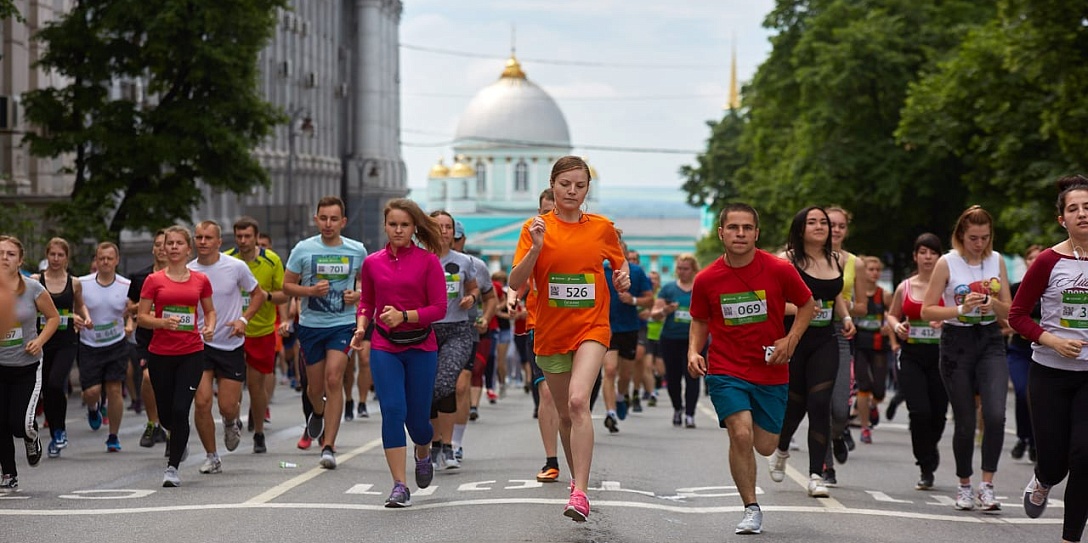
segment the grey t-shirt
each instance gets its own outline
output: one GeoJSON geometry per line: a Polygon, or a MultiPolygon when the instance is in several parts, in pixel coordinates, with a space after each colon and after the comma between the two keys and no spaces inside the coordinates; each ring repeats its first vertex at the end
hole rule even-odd
{"type": "MultiPolygon", "coordinates": [[[[482,302],[483,296],[494,289],[486,263],[477,257],[471,255],[467,255],[473,261],[475,268],[477,284],[481,293],[481,299],[477,302],[482,302]]],[[[481,316],[480,309],[483,303],[477,303],[468,310],[468,315],[472,322],[475,322],[477,318],[481,316]]]]}
{"type": "Polygon", "coordinates": [[[23,367],[33,365],[41,359],[40,355],[34,356],[26,352],[25,347],[27,342],[34,340],[38,336],[37,329],[38,313],[35,300],[44,292],[44,287],[37,281],[31,281],[24,278],[26,288],[23,294],[18,297],[16,303],[16,313],[17,323],[15,328],[5,332],[0,341],[0,366],[15,367],[23,367]]]}
{"type": "Polygon", "coordinates": [[[468,283],[476,278],[474,264],[470,256],[451,250],[440,260],[444,273],[447,289],[447,309],[445,317],[437,322],[443,323],[462,322],[470,320],[468,310],[462,309],[459,304],[462,299],[468,295],[468,283]]]}

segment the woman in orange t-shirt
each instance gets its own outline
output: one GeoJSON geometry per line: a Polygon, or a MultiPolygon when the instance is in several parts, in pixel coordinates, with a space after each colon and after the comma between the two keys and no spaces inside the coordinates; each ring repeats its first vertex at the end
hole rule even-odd
{"type": "Polygon", "coordinates": [[[589,397],[611,338],[609,323],[610,294],[604,276],[603,261],[608,260],[614,269],[613,284],[619,292],[625,292],[630,286],[629,268],[619,244],[619,237],[611,221],[603,216],[584,213],[580,210],[589,190],[590,170],[580,157],[568,156],[559,159],[553,167],[550,181],[556,200],[555,211],[529,219],[523,227],[514,258],[515,265],[509,277],[510,288],[518,289],[531,278],[539,288],[537,299],[528,309],[535,321],[535,352],[560,416],[560,434],[572,475],[571,496],[563,514],[578,522],[585,521],[589,513],[589,503],[586,497],[594,440],[589,405],[589,397]]]}

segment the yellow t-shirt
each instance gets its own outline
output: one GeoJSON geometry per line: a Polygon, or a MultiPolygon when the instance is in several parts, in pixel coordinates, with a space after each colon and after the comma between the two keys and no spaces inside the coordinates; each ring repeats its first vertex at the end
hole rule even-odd
{"type": "MultiPolygon", "coordinates": [[[[255,258],[251,261],[246,262],[249,268],[256,278],[262,290],[269,294],[275,291],[279,291],[283,289],[284,267],[279,256],[271,250],[265,249],[259,249],[255,258]]],[[[267,300],[250,321],[246,328],[246,337],[261,337],[274,332],[277,313],[276,305],[267,300]]],[[[224,254],[234,257],[244,261],[237,248],[233,248],[224,254]]],[[[243,293],[243,312],[249,309],[249,293],[243,293]]]]}

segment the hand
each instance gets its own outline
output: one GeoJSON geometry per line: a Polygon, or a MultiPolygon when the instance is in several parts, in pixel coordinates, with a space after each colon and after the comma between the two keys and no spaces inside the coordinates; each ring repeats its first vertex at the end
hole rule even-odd
{"type": "Polygon", "coordinates": [[[672,314],[677,310],[679,306],[679,302],[672,302],[665,305],[664,312],[667,314],[672,314]]]}
{"type": "Polygon", "coordinates": [[[774,351],[767,361],[767,365],[775,365],[788,364],[795,348],[798,342],[787,336],[774,341],[774,351]]]}
{"type": "Polygon", "coordinates": [[[1079,339],[1057,338],[1050,346],[1061,356],[1065,358],[1077,358],[1080,354],[1082,349],[1088,342],[1079,339]]]}
{"type": "Polygon", "coordinates": [[[843,321],[843,325],[842,334],[844,338],[849,339],[853,338],[856,333],[856,328],[854,325],[852,318],[843,321]]]}
{"type": "Polygon", "coordinates": [[[695,378],[701,377],[706,375],[707,368],[705,360],[701,354],[692,352],[689,351],[688,358],[688,371],[691,376],[695,378]]]}
{"type": "Polygon", "coordinates": [[[321,280],[310,287],[310,296],[317,297],[325,297],[329,291],[329,282],[326,280],[321,280]]]}
{"type": "Polygon", "coordinates": [[[900,322],[895,326],[894,331],[897,337],[902,340],[908,340],[909,336],[910,324],[907,322],[900,322]]]}
{"type": "Polygon", "coordinates": [[[630,279],[629,274],[622,271],[617,271],[613,273],[613,285],[618,293],[623,293],[627,292],[630,286],[630,279]]]}
{"type": "Polygon", "coordinates": [[[290,335],[293,322],[291,321],[285,321],[281,322],[277,328],[277,331],[281,337],[286,337],[290,335]]]}
{"type": "Polygon", "coordinates": [[[403,322],[403,316],[400,310],[395,309],[393,306],[386,305],[383,308],[378,318],[389,328],[394,328],[403,322]]]}
{"type": "Polygon", "coordinates": [[[533,249],[538,249],[542,248],[545,231],[545,225],[544,221],[540,216],[535,217],[530,225],[529,231],[533,249]]]}
{"type": "Polygon", "coordinates": [[[487,332],[488,328],[488,323],[481,318],[477,318],[474,324],[474,328],[475,328],[478,334],[483,334],[487,332]]]}
{"type": "Polygon", "coordinates": [[[214,327],[206,325],[201,329],[201,335],[205,342],[212,340],[214,333],[214,327]]]}
{"type": "Polygon", "coordinates": [[[80,319],[81,323],[77,321],[77,325],[80,329],[85,330],[89,330],[93,329],[94,324],[92,319],[80,319]]]}
{"type": "Polygon", "coordinates": [[[171,316],[164,319],[162,319],[163,323],[163,328],[172,331],[177,330],[180,323],[180,318],[176,316],[171,316]]]}
{"type": "Polygon", "coordinates": [[[365,329],[357,329],[354,333],[351,340],[350,345],[351,349],[358,351],[362,351],[365,347],[365,329]]]}
{"type": "Polygon", "coordinates": [[[246,324],[240,319],[228,323],[231,328],[230,337],[244,337],[245,334],[246,324]]]}
{"type": "Polygon", "coordinates": [[[458,304],[460,308],[466,310],[470,308],[474,305],[475,301],[475,297],[471,295],[463,297],[458,304]]]}
{"type": "MultiPolygon", "coordinates": [[[[72,315],[72,323],[76,330],[82,329],[90,322],[82,318],[82,316],[76,315],[72,315]]],[[[134,324],[136,319],[132,319],[134,324]]]]}
{"type": "Polygon", "coordinates": [[[37,357],[41,356],[42,350],[42,343],[39,337],[26,343],[24,348],[26,352],[32,356],[37,357]]]}
{"type": "Polygon", "coordinates": [[[343,290],[343,298],[344,304],[348,306],[352,306],[356,305],[359,301],[361,297],[361,291],[356,291],[349,289],[343,290]]]}
{"type": "Polygon", "coordinates": [[[134,319],[128,319],[126,323],[124,328],[126,335],[130,334],[134,331],[136,327],[136,323],[134,319]]]}

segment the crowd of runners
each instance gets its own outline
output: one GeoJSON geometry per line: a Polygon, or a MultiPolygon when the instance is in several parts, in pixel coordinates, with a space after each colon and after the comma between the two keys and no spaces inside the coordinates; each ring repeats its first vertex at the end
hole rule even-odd
{"type": "Polygon", "coordinates": [[[1088,422],[1075,414],[1088,409],[1088,177],[1066,177],[1058,182],[1057,218],[1069,237],[1052,247],[1032,246],[1024,255],[1029,267],[1021,283],[1010,284],[1005,261],[994,249],[993,218],[978,205],[964,210],[954,227],[947,253],[942,240],[930,233],[919,235],[912,250],[915,273],[886,292],[879,284],[884,265],[877,257],[853,255],[844,248],[851,217],[843,208],[810,206],[794,215],[785,246],[777,255],[758,249],[760,214],[746,203],[727,203],[717,225],[724,252],[703,269],[691,254],[675,258],[675,279],[664,284],[658,271],[647,272],[610,219],[582,211],[592,179],[582,158],[559,158],[534,216],[525,220],[510,270],[493,270],[464,250],[465,228],[444,210],[426,213],[411,199],[392,199],[382,212],[387,244],[375,252],[340,234],[347,222],[344,203],[334,196],[317,201],[313,221],[320,234],[298,242],[284,262],[250,216],[231,224],[235,247],[223,248],[223,226],[212,221],[164,228],[154,235],[153,264],[126,277],[118,273],[119,247],[107,241],[97,245],[90,275],[70,274],[70,245],[58,237],[47,242],[43,269],[27,275],[23,245],[12,236],[0,236],[0,427],[0,490],[19,486],[14,440],[23,441],[29,466],[62,455],[69,442],[65,424],[73,364],[78,367],[80,397],[92,431],[105,427],[107,452],[121,452],[119,429],[127,409],[147,419],[139,447],[165,443],[164,487],[180,486],[192,425],[206,454],[200,474],[223,471],[215,413],[222,422],[222,445],[230,452],[240,447],[246,418],[255,455],[268,452],[264,431],[277,372],[301,393],[302,450],[317,443],[321,468],[336,469],[336,442],[342,421],[367,416],[371,390],[380,406],[382,440],[393,486],[386,507],[410,507],[409,467],[417,489],[429,486],[436,470],[461,468],[467,424],[479,418],[479,401],[496,402],[516,374],[532,394],[545,462],[535,479],[551,483],[561,480],[560,443],[569,473],[570,498],[563,515],[586,521],[595,429],[591,413],[599,395],[604,399],[603,429],[617,434],[629,413],[659,404],[658,390],[666,389],[674,427],[695,428],[695,406],[704,392],[728,435],[728,468],[746,509],[736,533],[761,533],[763,516],[756,498],[757,453],[766,457],[771,481],[782,482],[793,451],[807,451],[808,495],[828,498],[855,444],[851,425],[857,426],[861,447],[878,439],[879,407],[892,391],[884,416],[891,420],[905,403],[920,491],[932,491],[950,407],[956,484],[954,509],[998,511],[994,480],[1004,446],[1006,399],[1011,379],[1015,396],[1016,440],[1008,454],[1035,462],[1035,474],[1023,493],[1023,508],[1033,518],[1042,514],[1051,488],[1066,479],[1063,541],[1080,541],[1088,508],[1088,422]],[[982,449],[978,478],[973,463],[975,445],[982,449]],[[520,363],[506,367],[511,344],[520,363]],[[807,433],[794,435],[807,417],[807,433]],[[247,392],[249,413],[240,412],[247,392]]]}

